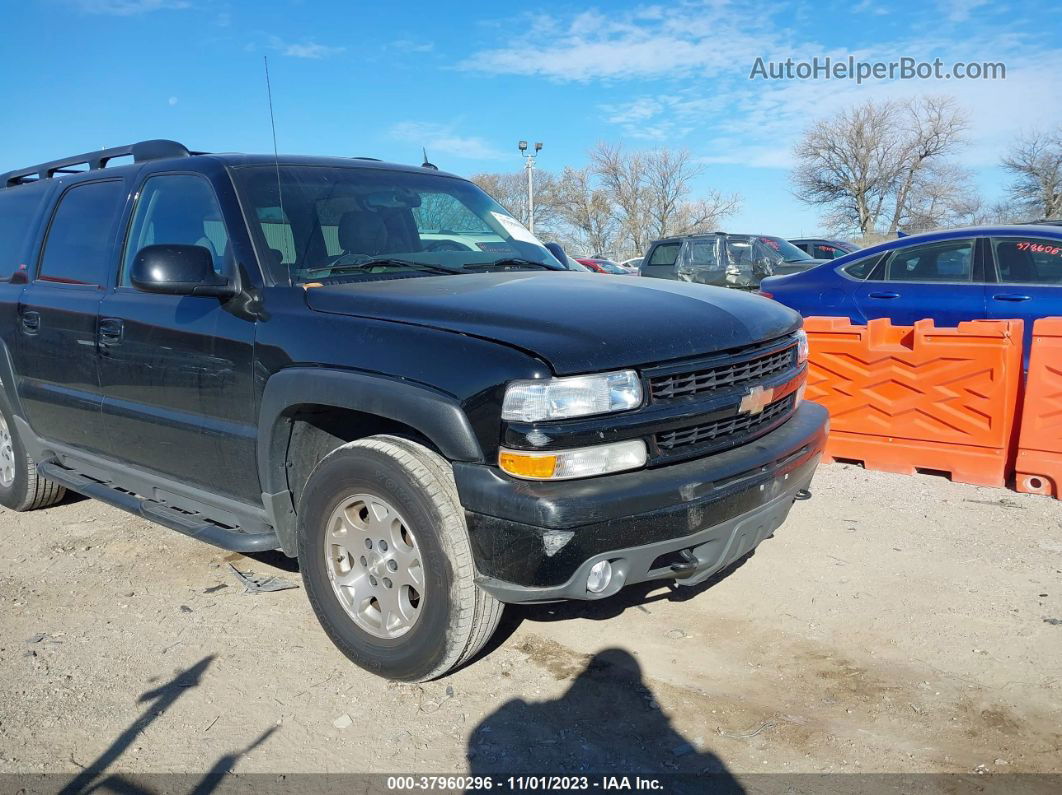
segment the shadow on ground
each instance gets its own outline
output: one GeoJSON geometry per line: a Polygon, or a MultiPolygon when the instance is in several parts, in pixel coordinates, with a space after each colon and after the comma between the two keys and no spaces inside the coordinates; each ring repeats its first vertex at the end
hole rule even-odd
{"type": "Polygon", "coordinates": [[[467,753],[471,775],[501,774],[505,776],[521,774],[638,776],[683,775],[687,777],[669,781],[665,791],[702,791],[709,782],[713,792],[738,793],[744,790],[716,754],[698,749],[699,742],[682,737],[659,707],[651,691],[643,681],[640,665],[631,653],[615,648],[596,653],[560,699],[533,704],[520,699],[509,701],[482,721],[471,733],[467,753]]]}
{"type": "MultiPolygon", "coordinates": [[[[132,795],[145,795],[158,791],[155,785],[140,781],[135,776],[107,772],[108,768],[158,719],[184,694],[200,684],[203,675],[215,659],[214,655],[209,655],[165,684],[141,695],[137,702],[145,705],[142,713],[94,760],[60,790],[60,795],[74,795],[91,792],[108,792],[132,795]]],[[[181,791],[186,791],[194,795],[205,795],[214,791],[220,786],[239,759],[266,741],[277,729],[273,726],[266,730],[253,742],[241,750],[221,756],[203,776],[188,777],[187,788],[181,787],[181,791]]]]}

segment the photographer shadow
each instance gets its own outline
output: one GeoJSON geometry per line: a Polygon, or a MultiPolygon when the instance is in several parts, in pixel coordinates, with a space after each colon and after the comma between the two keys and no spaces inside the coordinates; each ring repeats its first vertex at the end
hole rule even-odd
{"type": "Polygon", "coordinates": [[[628,776],[634,789],[633,777],[664,779],[664,791],[704,791],[709,785],[712,792],[740,793],[745,791],[716,754],[700,750],[675,729],[644,681],[638,661],[629,652],[615,648],[596,653],[560,699],[536,703],[514,698],[485,718],[470,734],[467,752],[470,775],[505,775],[591,776],[590,788],[603,776],[628,776]]]}

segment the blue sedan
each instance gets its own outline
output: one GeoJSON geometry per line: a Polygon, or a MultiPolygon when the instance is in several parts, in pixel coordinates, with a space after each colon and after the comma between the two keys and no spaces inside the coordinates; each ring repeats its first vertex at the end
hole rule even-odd
{"type": "Polygon", "coordinates": [[[858,251],[801,273],[763,279],[760,292],[808,316],[842,316],[859,325],[875,318],[890,318],[894,325],[910,325],[919,319],[932,318],[938,327],[953,326],[966,320],[1019,318],[1025,321],[1026,367],[1034,320],[1046,316],[1062,316],[1062,226],[1044,225],[973,227],[909,236],[858,251]]]}

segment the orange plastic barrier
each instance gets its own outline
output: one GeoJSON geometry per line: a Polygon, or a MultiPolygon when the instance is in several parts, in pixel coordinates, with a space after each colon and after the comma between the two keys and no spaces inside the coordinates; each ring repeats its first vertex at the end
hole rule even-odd
{"type": "Polygon", "coordinates": [[[955,481],[1003,487],[1013,446],[1018,391],[1022,375],[1022,320],[982,320],[960,323],[957,328],[935,328],[932,320],[917,321],[913,327],[892,326],[888,319],[873,320],[866,326],[853,326],[847,318],[812,317],[804,321],[811,348],[807,398],[825,405],[831,413],[831,431],[825,454],[826,458],[861,461],[867,468],[907,474],[922,470],[947,471],[955,481]]]}
{"type": "Polygon", "coordinates": [[[1062,500],[1062,316],[1035,320],[1033,338],[1016,465],[1015,488],[1020,492],[1051,495],[1062,500]]]}

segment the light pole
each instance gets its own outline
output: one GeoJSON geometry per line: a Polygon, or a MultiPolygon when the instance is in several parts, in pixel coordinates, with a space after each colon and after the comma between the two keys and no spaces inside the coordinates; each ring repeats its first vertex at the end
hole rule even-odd
{"type": "Polygon", "coordinates": [[[528,143],[525,139],[518,142],[519,150],[525,159],[525,167],[527,174],[528,206],[528,230],[534,232],[534,201],[533,174],[536,159],[543,146],[542,142],[534,142],[534,153],[528,153],[528,143]]]}

